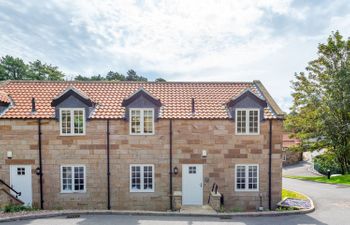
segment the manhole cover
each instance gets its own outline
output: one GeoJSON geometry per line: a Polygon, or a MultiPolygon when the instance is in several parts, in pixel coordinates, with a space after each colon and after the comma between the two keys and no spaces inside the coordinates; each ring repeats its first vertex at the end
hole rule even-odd
{"type": "Polygon", "coordinates": [[[78,214],[74,214],[70,215],[67,215],[66,218],[78,218],[81,216],[78,214]]]}

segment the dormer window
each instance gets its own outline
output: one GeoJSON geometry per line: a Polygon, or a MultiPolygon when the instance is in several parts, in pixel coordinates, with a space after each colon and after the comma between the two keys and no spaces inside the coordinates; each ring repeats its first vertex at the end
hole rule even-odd
{"type": "Polygon", "coordinates": [[[83,108],[60,108],[59,116],[60,128],[60,134],[63,135],[84,135],[85,133],[85,109],[83,108]]]}
{"type": "Polygon", "coordinates": [[[137,108],[131,108],[130,111],[130,134],[135,135],[150,135],[154,134],[154,109],[152,108],[147,108],[141,109],[137,108]]]}
{"type": "Polygon", "coordinates": [[[258,135],[260,131],[260,114],[259,116],[260,110],[258,109],[245,109],[237,108],[236,111],[235,115],[236,121],[236,134],[243,135],[258,135]]]}

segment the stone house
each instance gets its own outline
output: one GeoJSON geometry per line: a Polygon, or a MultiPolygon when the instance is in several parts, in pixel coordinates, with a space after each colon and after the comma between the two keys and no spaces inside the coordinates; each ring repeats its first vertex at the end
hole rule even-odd
{"type": "Polygon", "coordinates": [[[0,179],[21,194],[20,199],[27,204],[47,209],[58,208],[144,210],[173,210],[184,205],[206,205],[212,192],[213,183],[217,185],[223,206],[227,209],[256,210],[262,205],[266,209],[273,209],[281,197],[282,178],[281,173],[282,162],[281,158],[283,113],[269,94],[260,81],[246,82],[106,82],[50,81],[7,81],[0,84],[0,179]]]}
{"type": "Polygon", "coordinates": [[[282,142],[282,165],[285,166],[292,165],[298,163],[298,162],[303,160],[303,152],[298,152],[294,151],[291,149],[292,147],[300,144],[301,143],[299,139],[290,137],[291,134],[287,133],[283,133],[282,142]]]}

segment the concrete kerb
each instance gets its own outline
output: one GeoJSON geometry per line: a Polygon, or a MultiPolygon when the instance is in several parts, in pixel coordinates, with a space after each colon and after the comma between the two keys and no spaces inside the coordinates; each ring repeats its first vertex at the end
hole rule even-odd
{"type": "Polygon", "coordinates": [[[296,210],[290,211],[274,211],[252,212],[245,212],[223,213],[210,214],[200,213],[191,213],[169,212],[147,211],[134,211],[112,210],[71,210],[49,211],[46,213],[28,215],[24,215],[9,217],[0,218],[0,222],[8,222],[20,220],[29,220],[45,218],[56,217],[68,216],[83,215],[120,215],[143,216],[171,216],[194,217],[212,217],[229,219],[235,217],[248,217],[271,216],[283,216],[294,215],[312,213],[315,209],[314,203],[310,197],[304,194],[303,195],[307,197],[311,204],[311,208],[307,209],[296,210]]]}
{"type": "MultiPolygon", "coordinates": [[[[301,193],[297,191],[289,189],[285,189],[296,193],[297,193],[297,194],[305,196],[310,203],[311,207],[307,209],[303,209],[295,210],[293,211],[305,211],[305,213],[304,214],[312,212],[315,210],[315,206],[313,201],[310,197],[303,193],[301,193]]],[[[278,204],[278,205],[286,199],[287,198],[285,198],[281,200],[278,204]]],[[[294,212],[292,211],[285,211],[288,212],[294,212]]]]}

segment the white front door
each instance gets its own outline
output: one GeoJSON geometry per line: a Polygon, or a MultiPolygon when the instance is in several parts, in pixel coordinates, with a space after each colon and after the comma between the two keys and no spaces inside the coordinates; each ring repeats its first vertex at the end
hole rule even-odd
{"type": "Polygon", "coordinates": [[[188,165],[183,165],[182,170],[182,204],[185,205],[202,205],[203,203],[203,165],[199,164],[191,164],[193,165],[186,164],[188,165]]]}
{"type": "MultiPolygon", "coordinates": [[[[11,165],[10,168],[10,184],[12,188],[18,192],[21,192],[21,195],[17,197],[25,203],[25,205],[31,206],[32,204],[32,183],[31,166],[29,165],[11,165]]],[[[16,195],[17,194],[11,191],[11,192],[15,197],[16,195]]]]}

